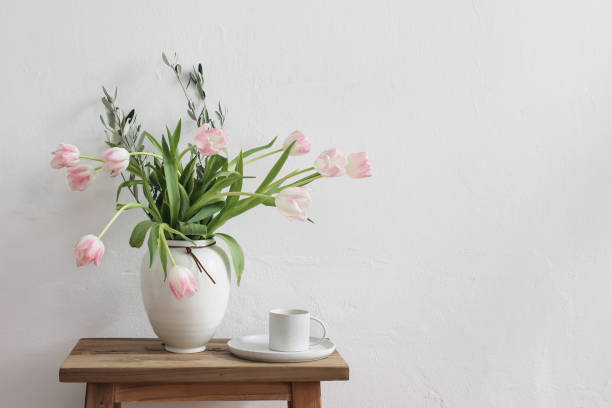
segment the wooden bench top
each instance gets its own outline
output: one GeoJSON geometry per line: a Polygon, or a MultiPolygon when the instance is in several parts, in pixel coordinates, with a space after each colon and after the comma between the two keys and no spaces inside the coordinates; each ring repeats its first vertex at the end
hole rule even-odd
{"type": "Polygon", "coordinates": [[[349,367],[337,351],[325,359],[301,363],[271,363],[255,362],[239,359],[230,353],[227,346],[228,339],[212,339],[207,345],[206,351],[193,354],[177,354],[164,351],[161,340],[152,338],[85,338],[79,340],[60,368],[59,377],[61,382],[118,383],[134,383],[155,382],[174,383],[183,382],[258,382],[285,381],[289,382],[349,380],[349,367]]]}

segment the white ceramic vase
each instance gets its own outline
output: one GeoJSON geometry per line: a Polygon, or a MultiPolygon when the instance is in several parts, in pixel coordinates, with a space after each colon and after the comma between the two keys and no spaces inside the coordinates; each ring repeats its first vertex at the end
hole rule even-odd
{"type": "MultiPolygon", "coordinates": [[[[169,289],[168,282],[163,280],[163,271],[158,255],[152,267],[149,271],[149,252],[145,253],[141,268],[141,289],[144,305],[153,330],[164,343],[167,351],[179,353],[194,353],[203,351],[223,319],[228,303],[230,287],[230,266],[228,256],[212,239],[195,241],[195,245],[187,241],[167,240],[175,262],[190,269],[198,284],[199,290],[191,297],[178,300],[169,289]],[[215,283],[204,273],[200,272],[195,261],[185,248],[189,248],[198,259],[215,283]]],[[[168,270],[172,265],[168,261],[168,270]]]]}

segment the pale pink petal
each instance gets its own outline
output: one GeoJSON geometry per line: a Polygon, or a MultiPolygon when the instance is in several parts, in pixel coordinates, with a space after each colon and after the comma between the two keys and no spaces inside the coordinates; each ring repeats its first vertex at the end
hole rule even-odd
{"type": "Polygon", "coordinates": [[[115,177],[125,170],[129,165],[130,157],[130,153],[126,149],[118,147],[114,147],[106,150],[102,153],[101,157],[104,161],[103,170],[110,171],[111,177],[115,177]]]}
{"type": "Polygon", "coordinates": [[[283,144],[283,149],[287,149],[295,140],[295,144],[292,149],[290,155],[295,156],[306,154],[310,152],[310,142],[302,132],[298,130],[296,130],[289,135],[285,140],[283,144]]]}
{"type": "Polygon", "coordinates": [[[179,265],[175,265],[170,270],[168,274],[168,281],[169,287],[174,296],[179,300],[184,298],[193,296],[198,290],[197,283],[190,269],[179,265]]]}
{"type": "Polygon", "coordinates": [[[358,153],[354,153],[348,156],[347,160],[346,171],[348,176],[354,178],[364,178],[372,176],[371,171],[371,166],[366,152],[360,152],[358,153]]]}
{"type": "Polygon", "coordinates": [[[321,153],[315,161],[314,166],[318,172],[322,175],[326,177],[335,177],[342,176],[346,172],[345,168],[347,161],[343,154],[334,148],[325,151],[321,153]]]}
{"type": "Polygon", "coordinates": [[[217,129],[213,128],[208,124],[204,124],[197,130],[195,138],[195,143],[198,150],[205,155],[214,155],[219,153],[222,149],[226,148],[229,142],[229,133],[223,129],[217,129]]]}
{"type": "Polygon", "coordinates": [[[305,221],[307,219],[306,214],[306,210],[309,206],[311,201],[310,193],[309,189],[302,187],[292,187],[281,191],[275,199],[275,204],[280,213],[288,219],[293,220],[305,221]]]}
{"type": "Polygon", "coordinates": [[[81,165],[69,168],[67,176],[68,182],[71,189],[75,191],[83,191],[92,183],[95,176],[95,172],[93,168],[85,165],[81,165]]]}
{"type": "Polygon", "coordinates": [[[65,167],[71,167],[76,166],[79,162],[80,158],[80,154],[79,150],[76,146],[69,144],[60,144],[60,149],[52,152],[53,158],[50,164],[52,168],[59,169],[65,167]]]}
{"type": "Polygon", "coordinates": [[[90,234],[83,237],[78,241],[75,247],[75,254],[77,267],[87,265],[93,262],[98,267],[104,252],[104,245],[98,237],[90,234]]]}

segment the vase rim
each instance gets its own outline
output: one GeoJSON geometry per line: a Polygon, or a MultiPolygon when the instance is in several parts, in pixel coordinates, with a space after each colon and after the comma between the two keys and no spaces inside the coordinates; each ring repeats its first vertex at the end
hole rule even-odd
{"type": "Polygon", "coordinates": [[[184,240],[167,240],[168,246],[183,247],[206,246],[216,245],[216,241],[212,238],[208,239],[200,240],[193,240],[194,243],[184,240]]]}

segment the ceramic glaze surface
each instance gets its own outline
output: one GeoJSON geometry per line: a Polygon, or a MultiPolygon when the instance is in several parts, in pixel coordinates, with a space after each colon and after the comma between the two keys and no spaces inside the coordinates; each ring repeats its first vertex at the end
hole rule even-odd
{"type": "MultiPolygon", "coordinates": [[[[200,273],[193,258],[183,248],[194,245],[185,241],[169,241],[167,245],[181,248],[170,248],[173,257],[178,265],[186,266],[191,270],[198,284],[198,291],[191,297],[179,300],[174,297],[163,277],[163,270],[158,256],[149,271],[149,253],[145,253],[141,267],[141,285],[142,297],[149,320],[154,331],[164,342],[168,351],[180,353],[191,353],[203,351],[207,342],[212,338],[217,328],[223,319],[229,298],[230,284],[230,269],[228,257],[216,244],[202,248],[191,249],[215,281],[215,285],[205,273],[200,273]]],[[[195,241],[197,246],[209,245],[213,240],[195,241]]],[[[168,268],[172,267],[169,261],[168,268]]]]}
{"type": "Polygon", "coordinates": [[[269,336],[265,334],[258,334],[256,335],[249,335],[233,338],[228,343],[228,347],[231,353],[241,358],[254,361],[275,362],[303,362],[316,360],[324,358],[330,355],[336,349],[336,345],[329,339],[310,338],[311,342],[316,344],[303,351],[277,351],[269,349],[269,336]]]}
{"type": "MultiPolygon", "coordinates": [[[[311,315],[308,311],[296,309],[275,309],[269,312],[269,346],[270,350],[285,352],[296,352],[308,350],[311,345],[310,336],[311,329],[310,326],[311,321],[317,322],[323,329],[323,333],[322,338],[326,336],[327,330],[326,325],[319,319],[311,315]]],[[[323,340],[321,337],[314,342],[319,343],[323,340]]]]}

